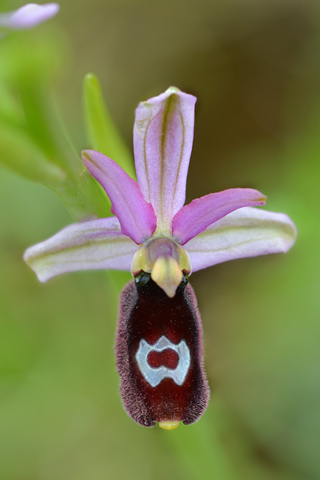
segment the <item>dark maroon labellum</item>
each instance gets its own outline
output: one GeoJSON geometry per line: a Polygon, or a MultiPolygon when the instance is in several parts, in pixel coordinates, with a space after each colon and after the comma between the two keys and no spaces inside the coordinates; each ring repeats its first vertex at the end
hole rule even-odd
{"type": "Polygon", "coordinates": [[[184,424],[191,424],[198,420],[205,410],[209,400],[209,390],[203,365],[202,329],[195,294],[185,277],[173,298],[169,298],[164,291],[153,282],[149,275],[143,272],[122,290],[116,340],[116,353],[117,369],[120,376],[120,391],[124,407],[128,414],[140,425],[151,427],[157,422],[183,421],[184,424]]]}

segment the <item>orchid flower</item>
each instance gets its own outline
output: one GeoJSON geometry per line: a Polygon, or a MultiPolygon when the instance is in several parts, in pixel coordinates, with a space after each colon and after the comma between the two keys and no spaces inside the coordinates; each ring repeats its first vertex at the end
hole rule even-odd
{"type": "Polygon", "coordinates": [[[116,344],[117,367],[120,377],[120,391],[125,409],[136,422],[145,426],[152,426],[157,422],[164,428],[173,429],[181,422],[189,424],[199,419],[208,404],[209,390],[203,365],[202,328],[195,295],[188,281],[191,272],[233,259],[287,251],[294,244],[296,233],[295,226],[288,216],[254,208],[266,204],[266,197],[258,191],[250,188],[235,188],[203,196],[184,206],[187,175],[193,140],[195,97],[172,87],[164,93],[139,104],[136,110],[134,129],[134,151],[137,183],[115,162],[97,151],[87,150],[82,152],[82,159],[89,172],[96,178],[110,198],[114,216],[86,221],[68,226],[47,240],[27,249],[24,258],[42,282],[62,273],[88,269],[112,269],[131,270],[134,278],[124,289],[121,295],[116,344]]]}
{"type": "Polygon", "coordinates": [[[32,3],[30,3],[21,7],[14,11],[5,13],[0,15],[0,26],[5,28],[14,30],[27,29],[31,28],[51,18],[57,14],[60,8],[57,3],[49,3],[41,5],[32,3]]]}

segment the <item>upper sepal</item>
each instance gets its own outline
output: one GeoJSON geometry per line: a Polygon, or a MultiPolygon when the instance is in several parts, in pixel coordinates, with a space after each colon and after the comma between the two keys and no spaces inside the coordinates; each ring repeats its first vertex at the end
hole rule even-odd
{"type": "Polygon", "coordinates": [[[186,181],[193,141],[195,96],[184,93],[175,87],[171,87],[161,95],[140,103],[136,110],[134,128],[134,150],[137,179],[142,192],[146,200],[152,203],[158,220],[158,230],[171,234],[171,221],[176,212],[184,205],[185,197],[186,181]]]}

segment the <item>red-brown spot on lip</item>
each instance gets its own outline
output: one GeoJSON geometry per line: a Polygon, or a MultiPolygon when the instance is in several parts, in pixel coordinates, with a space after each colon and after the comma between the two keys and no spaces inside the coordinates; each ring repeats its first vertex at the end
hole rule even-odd
{"type": "Polygon", "coordinates": [[[177,367],[179,360],[179,356],[177,352],[169,348],[166,349],[160,352],[154,351],[150,352],[147,359],[148,364],[153,368],[157,368],[163,366],[164,366],[171,369],[175,369],[177,367]]]}

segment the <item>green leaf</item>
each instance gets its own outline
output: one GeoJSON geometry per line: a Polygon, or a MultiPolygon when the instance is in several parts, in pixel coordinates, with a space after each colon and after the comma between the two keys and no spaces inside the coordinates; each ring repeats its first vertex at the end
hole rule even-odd
{"type": "Polygon", "coordinates": [[[60,198],[75,221],[79,221],[97,217],[100,218],[110,216],[110,202],[103,189],[83,165],[80,175],[74,179],[69,177],[62,185],[58,185],[52,189],[60,198]]]}
{"type": "Polygon", "coordinates": [[[1,132],[0,141],[0,163],[26,178],[43,184],[51,188],[63,183],[66,177],[65,172],[60,168],[52,163],[36,145],[31,140],[27,134],[21,129],[9,125],[9,124],[0,122],[0,128],[1,132]]]}
{"type": "Polygon", "coordinates": [[[89,73],[84,77],[83,86],[83,93],[84,113],[88,138],[92,148],[106,155],[114,160],[133,178],[135,178],[135,174],[132,157],[126,145],[120,135],[105,104],[99,82],[97,78],[94,74],[89,73]]]}

